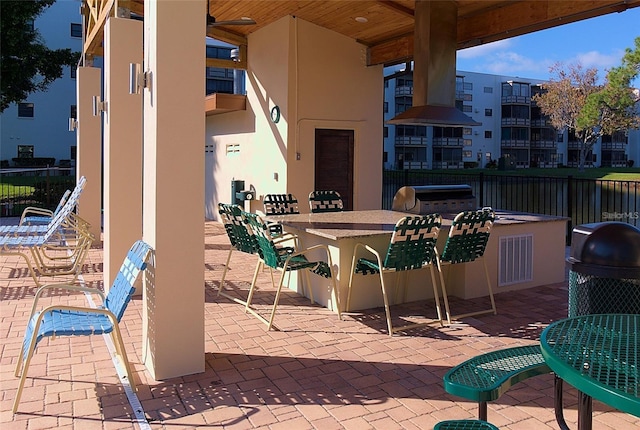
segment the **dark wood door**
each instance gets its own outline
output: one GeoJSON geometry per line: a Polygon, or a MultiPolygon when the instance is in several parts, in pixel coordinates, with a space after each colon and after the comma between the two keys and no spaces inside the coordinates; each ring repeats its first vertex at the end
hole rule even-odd
{"type": "Polygon", "coordinates": [[[315,129],[315,190],[334,190],[339,192],[342,197],[345,210],[353,210],[353,178],[354,130],[322,129],[315,129]]]}

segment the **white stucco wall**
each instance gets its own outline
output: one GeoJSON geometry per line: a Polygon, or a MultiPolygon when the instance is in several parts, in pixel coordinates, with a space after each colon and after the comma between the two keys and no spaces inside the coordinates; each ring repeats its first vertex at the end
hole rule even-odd
{"type": "MultiPolygon", "coordinates": [[[[259,199],[263,194],[289,192],[295,194],[300,201],[302,211],[306,210],[306,197],[313,188],[314,150],[314,133],[316,128],[352,129],[355,133],[354,170],[354,209],[379,208],[381,204],[382,174],[382,119],[383,85],[382,67],[365,67],[365,47],[348,38],[296,18],[286,17],[269,26],[254,33],[249,38],[247,81],[247,111],[207,116],[205,146],[206,158],[205,217],[217,220],[217,202],[231,202],[230,185],[232,179],[244,180],[246,189],[254,188],[259,199]],[[270,111],[276,104],[280,107],[281,117],[278,123],[271,122],[270,111]]],[[[257,201],[246,209],[262,209],[261,203],[257,201]]]]}

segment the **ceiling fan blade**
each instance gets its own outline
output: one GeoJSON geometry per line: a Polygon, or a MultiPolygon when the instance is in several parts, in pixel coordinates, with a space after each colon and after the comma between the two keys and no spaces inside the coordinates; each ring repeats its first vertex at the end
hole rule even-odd
{"type": "Polygon", "coordinates": [[[219,26],[240,25],[254,25],[257,23],[253,19],[247,18],[243,18],[235,20],[219,21],[215,21],[215,17],[211,17],[212,19],[208,21],[208,26],[211,27],[219,26]]]}
{"type": "Polygon", "coordinates": [[[257,23],[253,19],[246,17],[242,17],[241,19],[221,21],[216,21],[215,17],[211,15],[210,10],[210,0],[207,0],[207,27],[223,26],[244,25],[254,25],[257,23]]]}

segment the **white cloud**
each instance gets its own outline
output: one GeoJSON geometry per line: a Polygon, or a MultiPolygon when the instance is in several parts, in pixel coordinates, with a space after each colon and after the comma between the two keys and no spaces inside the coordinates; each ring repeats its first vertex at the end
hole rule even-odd
{"type": "Polygon", "coordinates": [[[512,44],[512,39],[505,39],[498,41],[481,45],[475,47],[464,49],[457,51],[457,58],[462,59],[469,59],[474,58],[483,57],[497,51],[503,50],[509,48],[512,44]]]}
{"type": "Polygon", "coordinates": [[[585,69],[592,68],[597,68],[603,76],[607,69],[608,70],[621,64],[621,59],[624,54],[622,51],[616,51],[609,54],[605,54],[597,51],[590,51],[588,52],[576,54],[572,62],[573,63],[579,62],[585,69]]]}

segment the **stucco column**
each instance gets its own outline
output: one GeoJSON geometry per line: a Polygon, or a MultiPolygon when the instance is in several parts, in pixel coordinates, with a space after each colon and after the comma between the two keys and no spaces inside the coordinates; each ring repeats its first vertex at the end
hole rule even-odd
{"type": "Polygon", "coordinates": [[[93,96],[100,96],[102,91],[101,69],[93,67],[79,67],[77,71],[76,80],[77,115],[78,125],[76,129],[77,153],[77,177],[86,176],[87,182],[78,203],[78,215],[91,225],[90,230],[98,243],[101,239],[102,223],[102,126],[100,116],[94,116],[92,109],[93,96]]]}
{"type": "Polygon", "coordinates": [[[143,237],[154,249],[153,267],[149,271],[143,311],[143,333],[145,365],[155,379],[160,380],[204,371],[204,150],[205,116],[204,108],[205,86],[205,38],[206,4],[205,0],[191,1],[165,1],[145,0],[145,68],[150,76],[151,87],[144,90],[144,148],[143,237]]]}
{"type": "Polygon", "coordinates": [[[128,250],[134,242],[142,237],[142,96],[129,94],[129,63],[142,63],[143,55],[143,23],[136,20],[112,17],[106,21],[104,32],[105,46],[104,59],[105,100],[107,104],[107,111],[103,114],[104,128],[104,283],[107,287],[111,285],[128,250]]]}

